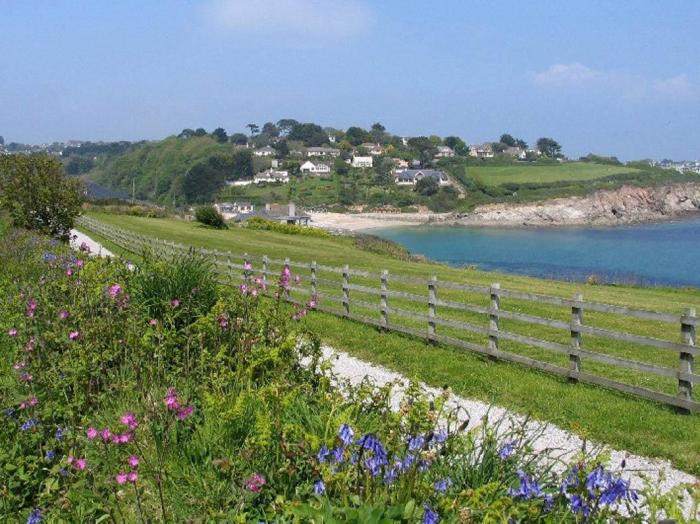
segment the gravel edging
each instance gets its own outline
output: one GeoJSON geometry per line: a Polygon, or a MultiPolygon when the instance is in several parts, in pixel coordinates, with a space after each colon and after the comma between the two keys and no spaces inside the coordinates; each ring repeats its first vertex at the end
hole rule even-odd
{"type": "MultiPolygon", "coordinates": [[[[607,451],[610,456],[609,467],[618,471],[623,460],[627,464],[621,475],[631,482],[632,487],[638,489],[644,486],[645,478],[659,486],[664,494],[678,485],[698,483],[700,479],[672,467],[670,461],[635,455],[623,450],[618,450],[593,442],[587,442],[587,448],[593,446],[607,451]]],[[[408,383],[407,377],[391,370],[356,358],[346,353],[324,345],[323,350],[324,359],[330,363],[334,374],[356,386],[369,377],[378,387],[392,382],[408,383]]],[[[573,456],[581,450],[584,442],[580,437],[555,425],[529,420],[528,426],[537,436],[534,442],[535,452],[550,449],[561,450],[563,459],[573,456]]],[[[470,428],[484,420],[493,421],[509,416],[515,421],[523,421],[527,418],[520,414],[476,400],[460,397],[453,394],[448,402],[451,408],[459,408],[462,419],[470,418],[470,428]]],[[[72,237],[71,246],[76,250],[83,243],[90,247],[91,255],[112,257],[113,253],[88,236],[75,229],[71,232],[72,237]]],[[[402,386],[393,388],[391,399],[392,408],[398,409],[404,394],[402,386]]],[[[421,387],[428,396],[433,397],[440,395],[441,390],[421,383],[421,387]]]]}

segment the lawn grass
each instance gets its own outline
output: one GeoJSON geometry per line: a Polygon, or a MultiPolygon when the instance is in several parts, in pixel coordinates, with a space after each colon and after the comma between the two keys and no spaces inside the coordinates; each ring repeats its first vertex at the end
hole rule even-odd
{"type": "Polygon", "coordinates": [[[626,173],[638,173],[638,169],[622,166],[606,165],[584,162],[566,162],[561,164],[549,165],[530,165],[526,164],[501,166],[469,166],[466,171],[470,176],[479,178],[484,184],[494,186],[509,182],[520,183],[548,183],[562,181],[580,181],[591,180],[626,173]]]}
{"type": "MultiPolygon", "coordinates": [[[[360,357],[418,377],[432,385],[450,384],[457,393],[508,407],[560,425],[616,447],[637,453],[668,458],[677,466],[700,475],[700,416],[679,415],[669,408],[592,386],[568,384],[565,380],[516,365],[485,360],[474,354],[442,346],[429,346],[419,340],[392,333],[382,334],[370,327],[323,314],[313,314],[305,321],[323,336],[326,342],[360,357]]],[[[646,288],[622,286],[594,286],[456,268],[425,262],[407,262],[356,249],[349,238],[327,239],[295,236],[236,228],[221,232],[183,221],[100,214],[90,214],[94,218],[141,234],[206,248],[302,261],[337,266],[348,264],[353,268],[376,272],[387,268],[392,275],[424,277],[435,275],[440,279],[480,285],[498,282],[506,289],[550,294],[570,298],[579,291],[589,300],[679,314],[682,308],[700,305],[700,289],[646,288]]],[[[679,326],[623,319],[617,315],[586,315],[586,322],[600,327],[677,340],[679,326]]],[[[630,357],[670,367],[677,366],[677,355],[659,350],[643,350],[638,347],[585,336],[584,347],[618,356],[630,357]]],[[[587,370],[673,393],[676,383],[628,374],[622,377],[619,369],[606,370],[584,362],[587,370]]],[[[568,311],[528,302],[506,301],[503,307],[513,311],[566,320],[568,311]]],[[[513,322],[504,329],[567,344],[569,333],[552,333],[547,328],[513,322]]],[[[557,363],[560,356],[508,344],[502,349],[557,363]]],[[[479,303],[487,298],[462,293],[453,299],[479,303]]],[[[463,315],[457,318],[477,322],[482,320],[463,315]]],[[[360,309],[359,313],[376,315],[376,311],[360,309]]],[[[369,301],[370,297],[359,295],[359,299],[369,301]]],[[[448,329],[440,327],[441,332],[451,334],[448,329]]],[[[409,307],[395,301],[396,307],[409,307]]],[[[480,343],[484,340],[465,339],[480,343]]],[[[449,314],[442,308],[440,314],[449,314]]]]}

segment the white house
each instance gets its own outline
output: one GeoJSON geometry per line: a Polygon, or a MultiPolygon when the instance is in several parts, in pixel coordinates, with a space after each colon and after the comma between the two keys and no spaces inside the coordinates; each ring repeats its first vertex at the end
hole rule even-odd
{"type": "Polygon", "coordinates": [[[254,184],[267,183],[289,183],[289,176],[288,171],[281,171],[270,169],[259,173],[254,176],[254,184]]]}
{"type": "Polygon", "coordinates": [[[506,147],[502,154],[509,156],[513,158],[517,158],[522,160],[526,158],[526,152],[523,148],[512,146],[514,147],[506,147]]]}
{"type": "Polygon", "coordinates": [[[369,155],[374,156],[378,156],[384,154],[384,148],[381,144],[369,143],[364,143],[359,146],[367,151],[369,155]]]}
{"type": "Polygon", "coordinates": [[[473,157],[480,158],[494,158],[494,153],[491,144],[486,143],[484,144],[477,144],[469,146],[469,155],[473,157]]]}
{"type": "Polygon", "coordinates": [[[394,180],[397,185],[404,186],[415,186],[418,182],[420,180],[427,177],[434,178],[437,180],[440,186],[447,186],[451,185],[449,178],[442,171],[438,170],[426,169],[422,170],[418,169],[404,169],[406,170],[396,171],[394,175],[394,180]]]}
{"type": "Polygon", "coordinates": [[[307,161],[299,167],[302,173],[313,174],[322,176],[330,174],[332,168],[328,165],[323,163],[314,163],[310,161],[307,161]]]}
{"type": "Polygon", "coordinates": [[[227,202],[215,203],[213,206],[223,217],[226,221],[232,219],[239,215],[254,213],[254,205],[249,202],[235,202],[233,203],[227,202]]]}
{"type": "Polygon", "coordinates": [[[407,169],[409,166],[409,162],[406,160],[399,158],[394,158],[393,161],[396,168],[400,170],[403,169],[407,169]]]}
{"type": "Polygon", "coordinates": [[[371,168],[373,165],[373,156],[353,156],[351,163],[352,167],[359,168],[371,168]]]}
{"type": "Polygon", "coordinates": [[[234,187],[245,186],[250,185],[254,183],[253,179],[241,179],[237,180],[231,181],[226,181],[226,185],[229,187],[234,187]]]}
{"type": "Polygon", "coordinates": [[[269,146],[265,146],[265,147],[258,149],[254,150],[253,153],[255,156],[264,157],[270,157],[275,155],[277,151],[273,148],[269,146]]]}
{"type": "Polygon", "coordinates": [[[306,151],[306,156],[310,158],[311,157],[318,157],[329,156],[334,158],[340,156],[340,151],[339,149],[324,147],[309,147],[306,151]]]}
{"type": "Polygon", "coordinates": [[[437,148],[437,152],[435,156],[435,158],[450,158],[455,156],[454,150],[452,148],[442,145],[444,146],[438,146],[437,148]]]}

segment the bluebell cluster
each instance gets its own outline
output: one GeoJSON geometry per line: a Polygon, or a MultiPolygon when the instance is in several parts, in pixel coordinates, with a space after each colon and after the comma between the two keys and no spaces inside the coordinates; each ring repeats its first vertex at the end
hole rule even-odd
{"type": "Polygon", "coordinates": [[[35,508],[30,514],[27,519],[26,524],[39,524],[42,520],[42,513],[40,509],[39,508],[35,508]]]}
{"type": "Polygon", "coordinates": [[[56,452],[53,450],[48,450],[46,453],[46,460],[51,461],[53,461],[54,460],[56,456],[56,452]]]}
{"type": "Polygon", "coordinates": [[[516,441],[510,440],[503,445],[499,451],[498,455],[501,460],[505,460],[514,454],[516,450],[516,441]]]}
{"type": "Polygon", "coordinates": [[[58,427],[55,433],[55,439],[59,441],[61,441],[64,437],[67,430],[68,429],[64,428],[58,427]]]}
{"type": "Polygon", "coordinates": [[[434,511],[432,509],[429,505],[425,504],[424,507],[423,524],[436,524],[439,522],[439,518],[438,514],[434,511]]]}
{"type": "Polygon", "coordinates": [[[580,514],[587,519],[595,507],[604,506],[611,506],[623,502],[637,502],[638,494],[630,488],[630,483],[606,470],[602,466],[598,466],[585,477],[585,490],[584,494],[576,493],[568,496],[568,492],[573,489],[581,492],[581,481],[578,468],[573,467],[560,488],[560,492],[568,497],[571,509],[575,513],[580,514]]]}
{"type": "Polygon", "coordinates": [[[38,419],[34,418],[30,418],[21,425],[20,428],[21,431],[27,431],[32,428],[39,424],[39,423],[38,419]]]}

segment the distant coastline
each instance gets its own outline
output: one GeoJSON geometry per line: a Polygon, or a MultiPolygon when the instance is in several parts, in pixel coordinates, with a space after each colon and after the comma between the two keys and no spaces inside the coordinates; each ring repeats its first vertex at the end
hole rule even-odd
{"type": "Polygon", "coordinates": [[[480,206],[468,213],[311,213],[311,225],[341,232],[351,232],[389,227],[429,225],[448,225],[478,227],[509,227],[516,228],[539,227],[601,226],[605,227],[643,223],[663,222],[685,217],[700,216],[700,184],[688,183],[646,187],[624,186],[618,189],[598,191],[588,196],[563,198],[520,204],[491,204],[480,206]]]}

